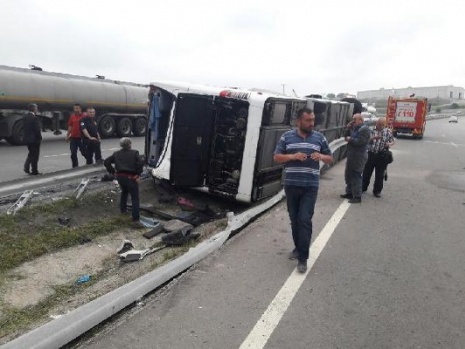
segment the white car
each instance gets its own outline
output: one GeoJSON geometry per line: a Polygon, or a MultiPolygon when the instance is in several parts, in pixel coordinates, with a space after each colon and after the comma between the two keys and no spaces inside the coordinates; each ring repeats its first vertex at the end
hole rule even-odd
{"type": "Polygon", "coordinates": [[[458,117],[454,115],[453,115],[451,116],[450,117],[448,122],[450,123],[453,122],[458,123],[458,117]]]}

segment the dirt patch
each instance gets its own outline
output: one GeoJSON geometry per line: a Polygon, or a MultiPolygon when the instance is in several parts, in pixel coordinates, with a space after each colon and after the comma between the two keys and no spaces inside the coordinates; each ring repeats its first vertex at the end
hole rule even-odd
{"type": "MultiPolygon", "coordinates": [[[[201,240],[225,228],[227,219],[220,219],[200,225],[194,230],[202,235],[200,239],[185,246],[165,248],[136,262],[126,263],[121,262],[116,251],[124,239],[129,239],[137,249],[149,248],[160,243],[161,236],[150,239],[143,238],[142,234],[151,229],[135,229],[130,226],[130,215],[121,215],[118,208],[119,190],[113,183],[101,183],[94,181],[80,200],[76,201],[64,195],[72,194],[73,185],[68,185],[68,192],[49,190],[50,195],[40,195],[41,199],[33,199],[34,206],[26,209],[13,218],[9,217],[5,218],[3,236],[9,248],[5,248],[1,258],[17,266],[0,271],[0,344],[4,343],[19,335],[78,307],[135,279],[185,252],[201,240]],[[31,256],[12,256],[8,260],[8,252],[15,249],[19,240],[31,256]],[[87,274],[91,276],[90,281],[79,285],[76,281],[80,276],[87,274]],[[69,218],[68,224],[63,225],[57,220],[61,218],[69,218]]],[[[141,182],[140,191],[141,203],[153,211],[159,210],[174,216],[189,213],[180,209],[177,199],[181,197],[194,204],[208,205],[216,212],[224,212],[232,207],[231,203],[212,200],[210,197],[187,191],[170,192],[169,188],[156,187],[151,179],[141,182]]],[[[156,219],[163,223],[167,220],[147,212],[141,211],[144,216],[156,219]]],[[[235,212],[241,211],[245,207],[233,206],[235,212]]]]}

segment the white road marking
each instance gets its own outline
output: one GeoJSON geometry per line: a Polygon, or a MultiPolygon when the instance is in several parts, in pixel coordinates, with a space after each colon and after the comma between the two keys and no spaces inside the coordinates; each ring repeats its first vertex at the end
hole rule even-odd
{"type": "Polygon", "coordinates": [[[347,200],[344,200],[327,223],[321,232],[312,244],[310,250],[310,257],[308,261],[308,269],[306,273],[302,274],[294,270],[266,310],[255,326],[241,345],[240,349],[252,348],[254,349],[263,348],[280,321],[300,287],[306,278],[311,269],[341,220],[350,206],[347,200]]]}
{"type": "MultiPolygon", "coordinates": [[[[42,157],[44,158],[48,158],[64,156],[68,156],[70,155],[69,151],[68,153],[57,154],[51,155],[46,155],[42,157]]],[[[111,148],[107,149],[102,149],[101,151],[102,153],[107,151],[111,151],[118,150],[121,148],[111,148]]]]}
{"type": "Polygon", "coordinates": [[[71,154],[69,153],[63,153],[63,154],[47,155],[43,156],[43,158],[59,157],[62,156],[68,156],[71,154]]]}
{"type": "Polygon", "coordinates": [[[465,147],[465,144],[459,144],[451,142],[448,143],[435,141],[429,141],[425,140],[424,142],[436,144],[445,145],[451,146],[451,145],[457,148],[460,147],[465,147]]]}

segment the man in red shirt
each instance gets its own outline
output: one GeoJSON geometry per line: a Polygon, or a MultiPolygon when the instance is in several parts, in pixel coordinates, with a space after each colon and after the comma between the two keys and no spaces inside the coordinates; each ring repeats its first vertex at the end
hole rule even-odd
{"type": "Polygon", "coordinates": [[[74,104],[73,109],[73,114],[69,117],[68,122],[68,130],[66,140],[70,142],[70,146],[72,166],[74,168],[79,166],[78,162],[77,153],[78,149],[85,158],[85,150],[83,146],[82,139],[80,122],[82,117],[84,116],[82,112],[82,106],[79,104],[74,104]]]}

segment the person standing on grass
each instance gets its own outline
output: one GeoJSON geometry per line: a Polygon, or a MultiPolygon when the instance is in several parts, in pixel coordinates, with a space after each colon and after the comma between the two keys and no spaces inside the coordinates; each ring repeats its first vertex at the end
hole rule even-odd
{"type": "Polygon", "coordinates": [[[132,142],[130,138],[124,137],[120,141],[120,145],[121,149],[115,152],[110,156],[104,160],[104,165],[110,174],[114,174],[116,177],[121,189],[120,206],[120,212],[123,213],[127,212],[127,203],[128,195],[131,195],[132,211],[132,215],[133,227],[140,228],[144,227],[140,221],[140,214],[139,209],[140,205],[139,198],[139,188],[140,176],[143,170],[143,160],[137,150],[131,149],[132,142]]]}
{"type": "Polygon", "coordinates": [[[332,163],[333,159],[328,143],[324,135],[314,130],[315,116],[312,109],[305,107],[297,111],[297,128],[284,133],[278,143],[274,153],[274,162],[284,164],[284,185],[294,244],[294,248],[288,258],[298,260],[297,269],[300,273],[305,273],[307,269],[307,263],[312,234],[312,220],[319,187],[320,169],[320,161],[326,164],[332,163]]]}

